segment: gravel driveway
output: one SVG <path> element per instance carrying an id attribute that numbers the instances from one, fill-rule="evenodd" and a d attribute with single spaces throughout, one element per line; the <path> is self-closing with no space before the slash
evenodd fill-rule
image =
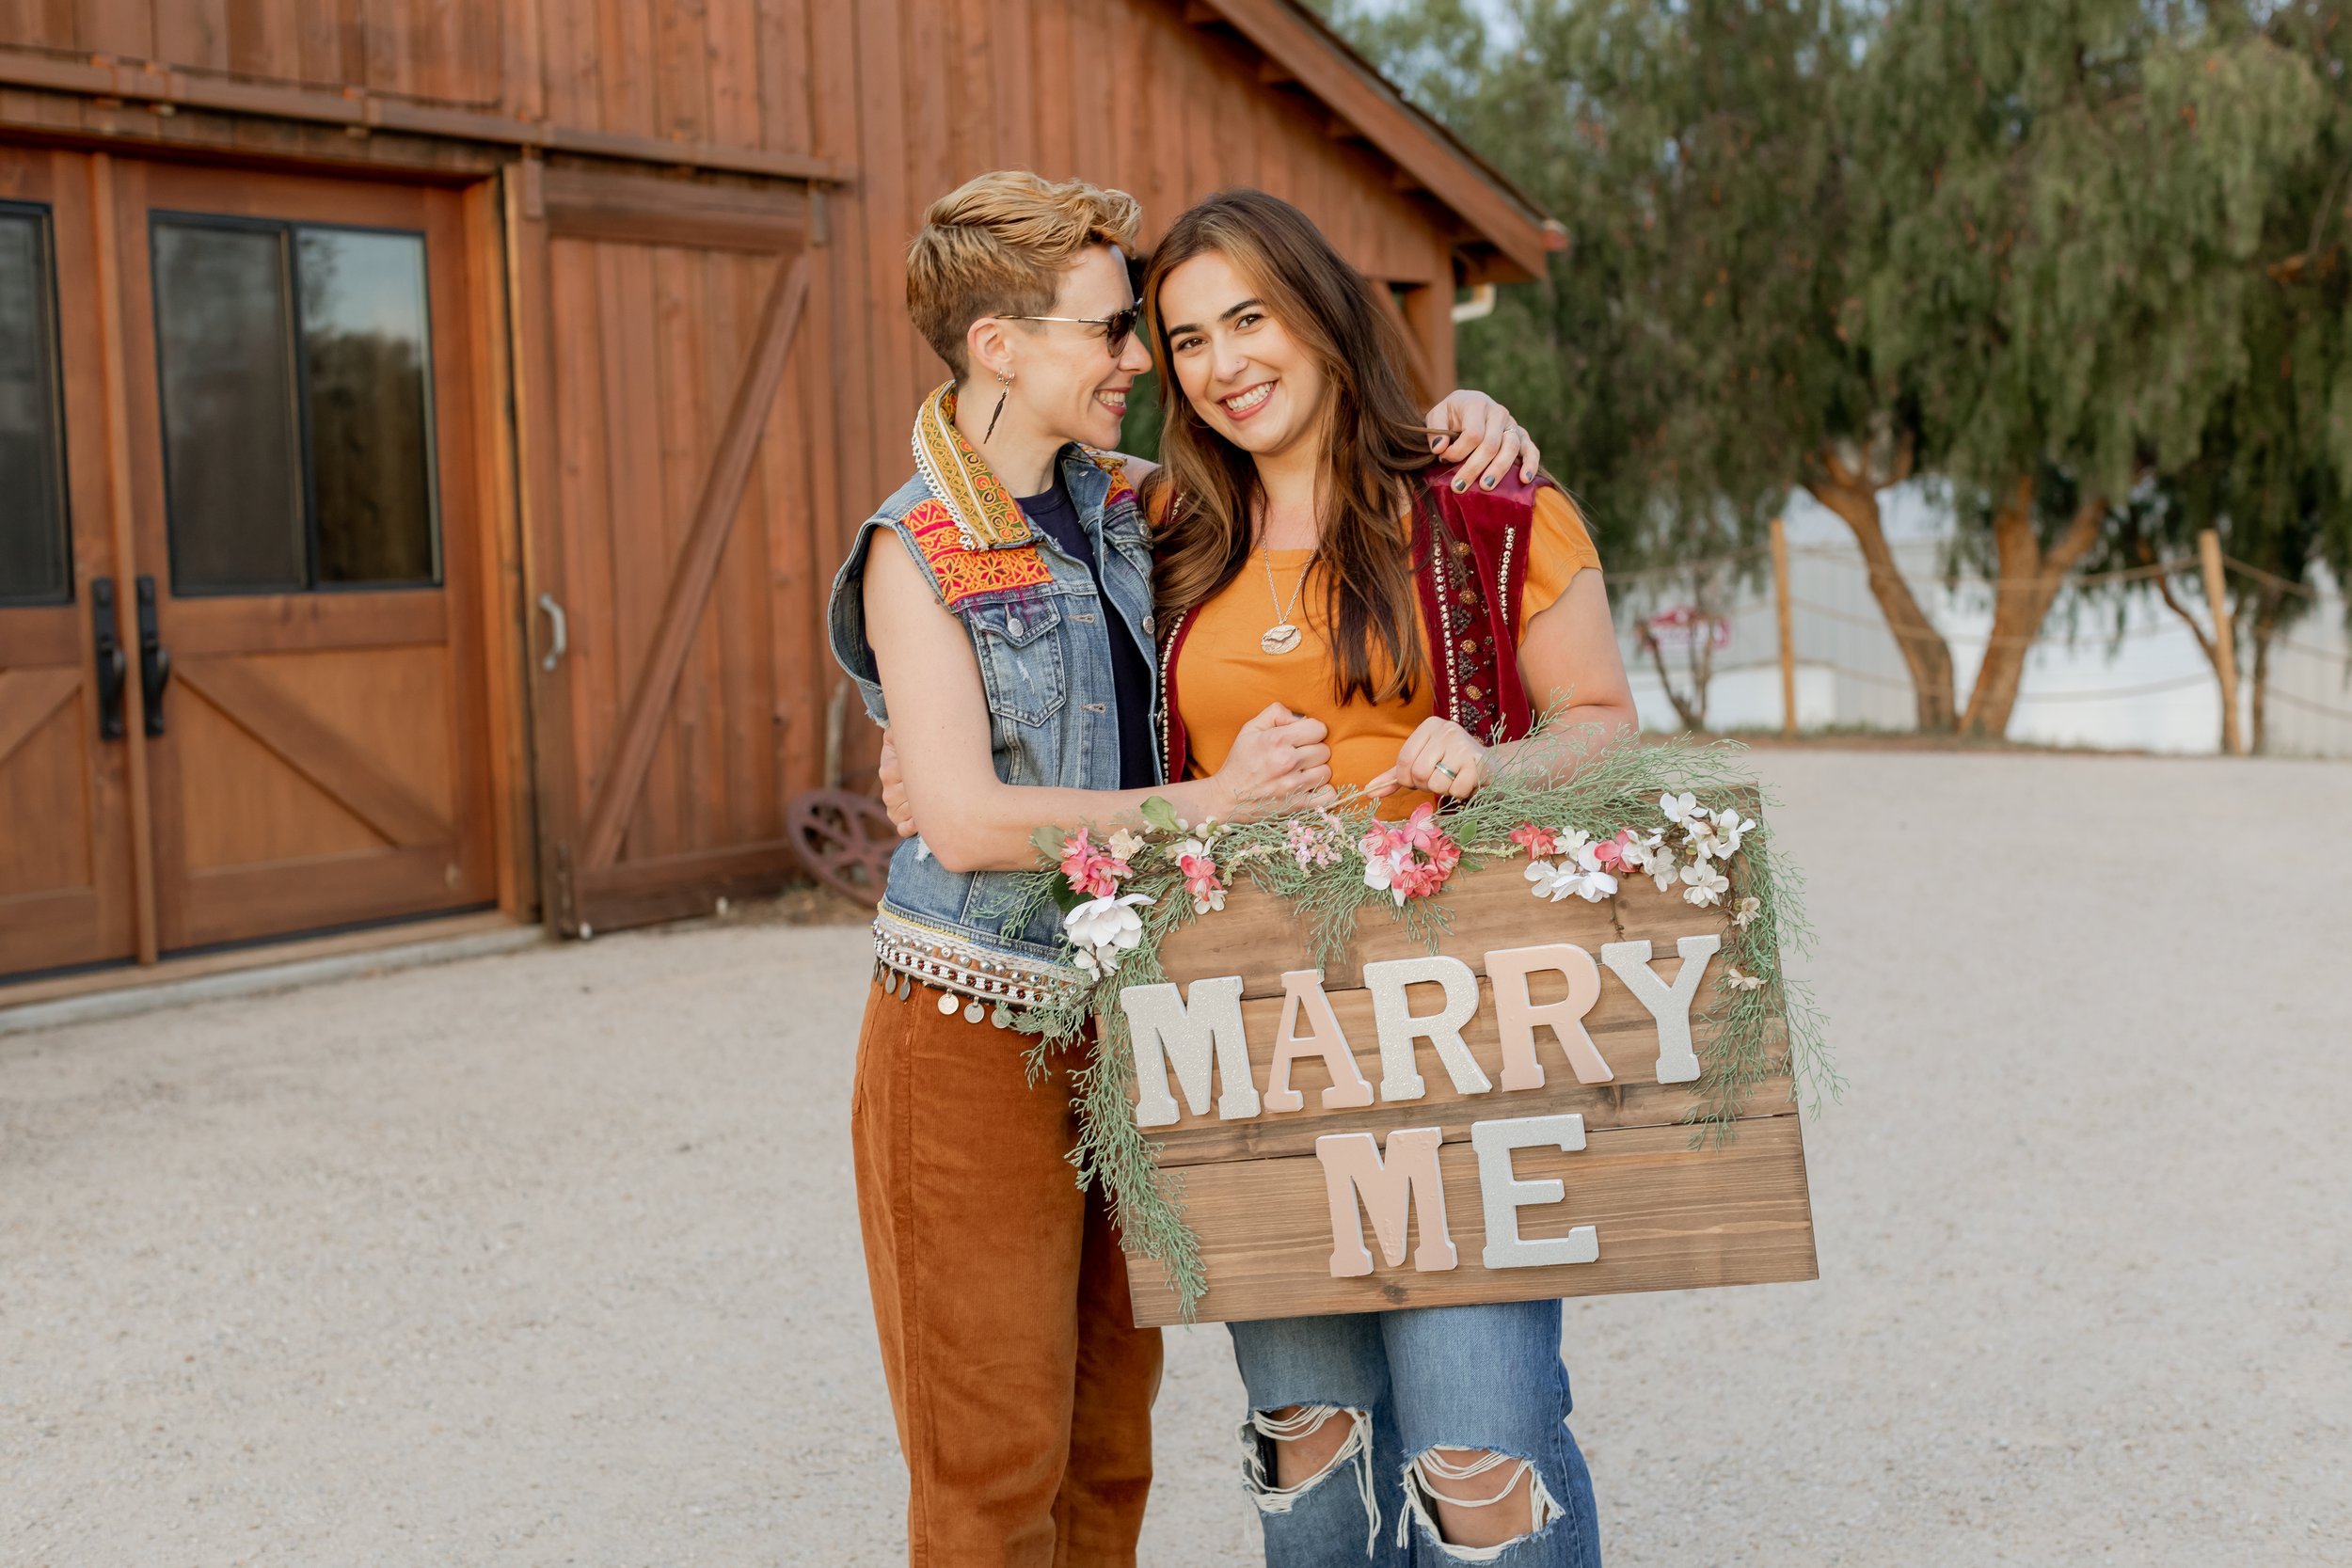
<path id="1" fill-rule="evenodd" d="M 845 1106 L 867 951 L 861 930 L 742 923 L 664 929 L 0 1039 L 0 1565 L 884 1564 L 901 1560 L 898 1468 L 869 1327 L 851 1204 Z M 1774 819 L 1811 877 L 1817 984 L 1851 1090 L 1807 1132 L 1821 1257 L 1819 1283 L 1571 1303 L 1565 1342 L 1612 1565 L 2352 1562 L 2352 771 L 2315 764 L 1791 750 L 1758 755 L 1783 800 Z M 1160 1568 L 1255 1562 L 1256 1527 L 1233 1484 L 1230 1431 L 1239 1394 L 1221 1328 L 1174 1333 L 1145 1560 Z"/>

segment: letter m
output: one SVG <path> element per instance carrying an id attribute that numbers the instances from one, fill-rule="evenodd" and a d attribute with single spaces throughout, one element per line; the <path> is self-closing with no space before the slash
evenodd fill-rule
<path id="1" fill-rule="evenodd" d="M 1194 981 L 1189 1005 L 1173 983 L 1129 986 L 1120 991 L 1120 1005 L 1130 1026 L 1137 1085 L 1136 1121 L 1141 1128 L 1173 1125 L 1180 1114 L 1168 1083 L 1171 1066 L 1191 1116 L 1208 1114 L 1213 1064 L 1223 1089 L 1216 1103 L 1222 1120 L 1257 1117 L 1261 1107 L 1249 1062 L 1241 1012 L 1242 977 L 1225 976 Z"/>
<path id="2" fill-rule="evenodd" d="M 1316 1139 L 1316 1155 L 1326 1178 L 1334 1244 L 1328 1270 L 1333 1277 L 1359 1276 L 1372 1273 L 1372 1260 L 1363 1242 L 1361 1213 L 1369 1212 L 1387 1265 L 1394 1268 L 1404 1263 L 1408 1210 L 1418 1213 L 1419 1240 L 1412 1260 L 1417 1271 L 1435 1272 L 1455 1268 L 1458 1257 L 1448 1229 L 1438 1153 L 1442 1132 L 1437 1128 L 1394 1130 L 1388 1138 L 1386 1161 L 1370 1132 L 1326 1134 Z"/>

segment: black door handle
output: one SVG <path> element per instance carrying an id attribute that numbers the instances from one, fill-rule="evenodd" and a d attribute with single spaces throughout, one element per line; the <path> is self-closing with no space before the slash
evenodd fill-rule
<path id="1" fill-rule="evenodd" d="M 146 735 L 153 738 L 167 734 L 163 711 L 163 697 L 172 671 L 169 652 L 162 646 L 158 633 L 156 589 L 152 576 L 141 576 L 136 578 L 137 615 Z"/>
<path id="2" fill-rule="evenodd" d="M 94 644 L 100 701 L 100 734 L 102 740 L 120 740 L 124 735 L 123 700 L 127 671 L 127 657 L 119 638 L 114 579 L 103 576 L 92 580 L 91 594 Z"/>

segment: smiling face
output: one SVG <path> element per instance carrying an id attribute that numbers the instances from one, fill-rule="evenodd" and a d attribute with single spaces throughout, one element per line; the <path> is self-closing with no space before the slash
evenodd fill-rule
<path id="1" fill-rule="evenodd" d="M 1116 357 L 1109 351 L 1103 326 L 1090 324 L 1132 307 L 1134 296 L 1124 255 L 1114 245 L 1090 245 L 1063 272 L 1053 305 L 1038 314 L 1086 320 L 1042 321 L 985 317 L 971 331 L 971 395 L 993 400 L 998 388 L 993 372 L 1003 368 L 1013 376 L 1005 418 L 1041 436 L 1104 448 L 1116 447 L 1133 382 L 1151 364 L 1139 334 L 1131 332 Z"/>
<path id="2" fill-rule="evenodd" d="M 1330 385 L 1314 354 L 1276 317 L 1248 277 L 1221 251 L 1206 251 L 1171 269 L 1160 285 L 1157 305 L 1171 370 L 1191 406 L 1215 433 L 1244 451 L 1262 456 L 1286 451 L 1324 427 Z"/>

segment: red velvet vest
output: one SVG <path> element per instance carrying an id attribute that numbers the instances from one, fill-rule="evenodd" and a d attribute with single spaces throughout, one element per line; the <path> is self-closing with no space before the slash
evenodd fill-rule
<path id="1" fill-rule="evenodd" d="M 1435 678 L 1434 711 L 1489 742 L 1522 739 L 1535 720 L 1518 663 L 1518 634 L 1538 490 L 1553 482 L 1540 477 L 1531 484 L 1513 478 L 1489 490 L 1452 491 L 1453 465 L 1425 469 L 1422 504 L 1414 509 L 1411 543 L 1413 574 L 1427 641 L 1427 664 Z M 1161 741 L 1169 782 L 1184 778 L 1189 747 L 1178 707 L 1179 664 L 1193 611 L 1172 614 L 1162 630 L 1159 666 Z"/>

